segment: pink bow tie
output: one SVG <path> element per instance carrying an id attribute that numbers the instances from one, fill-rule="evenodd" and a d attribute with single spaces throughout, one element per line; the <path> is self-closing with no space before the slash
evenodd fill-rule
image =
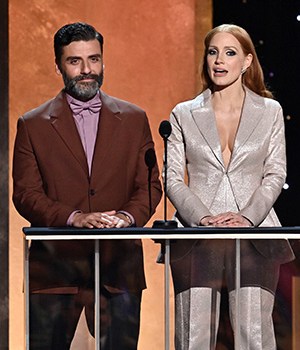
<path id="1" fill-rule="evenodd" d="M 75 115 L 79 114 L 84 110 L 88 110 L 92 112 L 93 113 L 97 113 L 100 111 L 101 105 L 102 105 L 100 100 L 98 99 L 92 99 L 92 100 L 85 102 L 74 100 L 71 101 L 70 106 L 72 110 Z"/>

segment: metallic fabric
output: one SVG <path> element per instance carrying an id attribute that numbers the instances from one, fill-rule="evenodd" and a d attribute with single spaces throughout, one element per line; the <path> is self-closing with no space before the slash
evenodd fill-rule
<path id="1" fill-rule="evenodd" d="M 286 175 L 286 164 L 284 122 L 282 110 L 278 102 L 258 96 L 245 87 L 246 94 L 239 127 L 236 136 L 230 162 L 226 168 L 223 160 L 221 146 L 214 113 L 211 102 L 211 95 L 208 89 L 193 100 L 178 104 L 173 110 L 170 116 L 172 132 L 168 140 L 168 196 L 174 206 L 187 226 L 198 226 L 200 219 L 215 212 L 212 207 L 217 198 L 217 191 L 224 185 L 223 181 L 230 185 L 232 194 L 241 214 L 248 218 L 254 225 L 271 226 L 281 226 L 272 206 L 282 190 Z M 188 182 L 184 181 L 187 173 Z M 226 210 L 225 206 L 222 211 Z"/>
<path id="2" fill-rule="evenodd" d="M 220 293 L 216 292 L 209 288 L 196 288 L 192 288 L 176 295 L 176 300 L 175 319 L 176 325 L 175 350 L 214 350 L 216 345 L 216 340 L 218 328 L 220 311 Z M 230 317 L 235 337 L 239 336 L 238 347 L 236 350 L 275 350 L 276 346 L 272 318 L 272 313 L 274 301 L 274 296 L 269 292 L 258 287 L 244 287 L 239 290 L 239 304 L 240 316 L 238 322 L 240 329 L 235 329 L 236 322 L 235 319 L 236 301 L 236 290 L 229 293 Z"/>
<path id="3" fill-rule="evenodd" d="M 235 312 L 237 304 L 236 295 L 236 290 L 229 293 L 230 316 L 235 336 L 239 333 L 240 343 L 240 350 L 275 350 L 276 346 L 274 330 L 273 326 L 272 313 L 274 302 L 274 296 L 270 292 L 258 287 L 244 287 L 239 290 L 239 310 L 240 316 L 238 319 L 240 328 L 237 330 L 235 326 L 236 322 L 236 317 Z"/>
<path id="4" fill-rule="evenodd" d="M 219 321 L 219 307 L 215 306 L 220 304 L 220 293 L 213 292 L 213 290 L 209 288 L 192 288 L 176 295 L 176 310 L 175 315 L 176 331 L 175 346 L 176 350 L 194 350 L 198 349 L 205 350 L 210 350 L 215 348 L 216 340 L 216 332 Z"/>

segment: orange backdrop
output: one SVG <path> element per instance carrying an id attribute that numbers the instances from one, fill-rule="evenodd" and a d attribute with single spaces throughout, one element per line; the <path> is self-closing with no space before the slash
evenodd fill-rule
<path id="1" fill-rule="evenodd" d="M 193 97 L 199 85 L 197 78 L 198 61 L 202 48 L 203 35 L 211 28 L 212 9 L 211 0 L 155 0 L 151 1 L 129 0 L 99 0 L 68 2 L 61 0 L 11 0 L 9 4 L 10 42 L 10 76 L 10 161 L 15 134 L 17 118 L 24 112 L 37 106 L 55 95 L 62 87 L 61 77 L 56 75 L 54 69 L 53 36 L 57 29 L 68 22 L 84 21 L 94 25 L 105 37 L 104 53 L 105 75 L 103 90 L 110 94 L 137 104 L 147 111 L 161 168 L 163 145 L 157 130 L 161 121 L 167 119 L 172 108 L 179 102 Z M 148 287 L 143 297 L 141 331 L 139 349 L 163 349 L 164 322 L 163 309 L 163 266 L 155 263 L 159 247 L 149 240 L 144 241 L 146 275 Z M 22 290 L 23 286 L 23 245 L 21 228 L 29 225 L 16 212 L 10 202 L 10 349 L 24 350 L 24 306 Z M 163 218 L 162 201 L 153 219 Z M 169 208 L 170 216 L 173 210 Z"/>

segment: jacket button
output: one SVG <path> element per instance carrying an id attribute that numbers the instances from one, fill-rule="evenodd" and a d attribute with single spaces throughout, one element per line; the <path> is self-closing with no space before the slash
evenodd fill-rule
<path id="1" fill-rule="evenodd" d="M 95 195 L 96 191 L 94 189 L 90 189 L 90 195 L 93 196 Z"/>

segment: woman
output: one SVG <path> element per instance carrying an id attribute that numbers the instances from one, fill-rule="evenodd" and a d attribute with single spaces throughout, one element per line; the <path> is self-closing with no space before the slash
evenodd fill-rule
<path id="1" fill-rule="evenodd" d="M 272 94 L 265 86 L 261 67 L 252 42 L 247 32 L 241 27 L 225 24 L 212 29 L 205 38 L 205 50 L 202 70 L 203 92 L 193 100 L 178 104 L 171 113 L 172 134 L 169 139 L 168 196 L 177 210 L 175 216 L 180 225 L 193 227 L 202 226 L 233 227 L 264 226 L 281 226 L 272 206 L 280 193 L 286 177 L 286 165 L 284 124 L 281 106 L 272 99 Z M 239 332 L 235 332 L 235 242 L 231 240 L 213 240 L 191 240 L 175 242 L 171 248 L 171 266 L 176 298 L 176 349 L 194 349 L 209 350 L 215 348 L 219 314 L 220 294 L 223 277 L 226 282 L 229 294 L 230 317 L 235 334 L 240 334 L 240 349 L 262 350 L 276 350 L 272 318 L 272 312 L 280 264 L 292 260 L 294 256 L 286 240 L 241 240 L 241 286 L 239 292 L 241 323 Z"/>

